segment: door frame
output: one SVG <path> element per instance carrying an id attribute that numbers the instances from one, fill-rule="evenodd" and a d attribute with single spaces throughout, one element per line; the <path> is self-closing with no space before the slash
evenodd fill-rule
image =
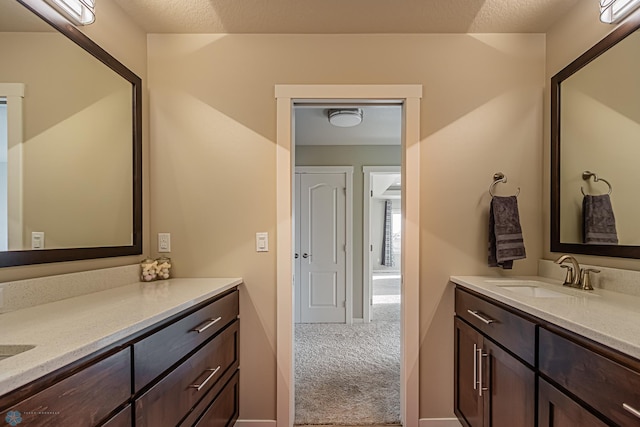
<path id="1" fill-rule="evenodd" d="M 8 187 L 7 191 L 8 215 L 8 250 L 24 250 L 23 209 L 23 106 L 23 100 L 25 92 L 25 83 L 0 83 L 0 96 L 7 98 L 7 144 L 8 148 L 7 159 L 7 173 Z"/>
<path id="2" fill-rule="evenodd" d="M 294 422 L 294 404 L 293 301 L 293 278 L 292 179 L 295 166 L 293 139 L 293 105 L 296 100 L 389 100 L 400 101 L 403 107 L 402 148 L 402 185 L 404 190 L 402 204 L 403 217 L 402 258 L 401 337 L 401 421 L 404 427 L 418 427 L 419 419 L 419 301 L 420 229 L 420 103 L 422 95 L 422 85 L 275 85 L 275 92 L 277 113 L 276 176 L 276 243 L 278 249 L 276 255 L 276 348 L 276 414 L 278 427 L 292 427 Z"/>
<path id="3" fill-rule="evenodd" d="M 353 166 L 295 166 L 295 173 L 306 174 L 345 174 L 346 189 L 345 206 L 346 213 L 345 224 L 345 241 L 346 245 L 345 256 L 345 318 L 346 324 L 351 325 L 353 322 L 353 176 L 354 170 Z M 300 207 L 294 202 L 294 209 L 293 214 L 295 219 L 296 209 Z M 300 292 L 294 276 L 294 283 L 295 291 Z M 294 308 L 296 302 L 294 300 Z"/>
<path id="4" fill-rule="evenodd" d="M 363 248 L 363 321 L 368 324 L 371 320 L 372 277 L 371 254 L 371 204 L 373 199 L 370 195 L 372 188 L 372 175 L 378 173 L 382 174 L 389 173 L 401 173 L 401 166 L 363 166 Z"/>

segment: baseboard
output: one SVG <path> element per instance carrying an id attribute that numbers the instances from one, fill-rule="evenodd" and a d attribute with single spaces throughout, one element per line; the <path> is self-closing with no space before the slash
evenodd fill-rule
<path id="1" fill-rule="evenodd" d="M 235 424 L 235 427 L 275 427 L 278 423 L 274 420 L 242 420 L 238 419 Z"/>
<path id="2" fill-rule="evenodd" d="M 364 319 L 362 318 L 352 318 L 352 323 L 355 324 L 359 324 L 364 323 Z"/>
<path id="3" fill-rule="evenodd" d="M 427 419 L 423 418 L 419 420 L 419 427 L 462 427 L 461 423 L 455 418 L 433 418 Z"/>

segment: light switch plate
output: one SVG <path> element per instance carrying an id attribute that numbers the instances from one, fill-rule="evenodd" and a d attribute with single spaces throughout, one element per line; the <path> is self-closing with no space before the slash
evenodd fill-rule
<path id="1" fill-rule="evenodd" d="M 171 252 L 171 237 L 170 233 L 158 233 L 158 252 Z"/>
<path id="2" fill-rule="evenodd" d="M 31 235 L 31 249 L 37 250 L 46 248 L 45 247 L 45 233 L 43 232 L 32 232 Z"/>
<path id="3" fill-rule="evenodd" d="M 256 234 L 256 251 L 259 252 L 268 252 L 268 233 L 266 232 L 259 232 L 257 233 Z"/>

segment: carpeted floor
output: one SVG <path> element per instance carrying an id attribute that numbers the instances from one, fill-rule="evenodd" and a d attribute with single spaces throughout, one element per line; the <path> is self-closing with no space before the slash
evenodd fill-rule
<path id="1" fill-rule="evenodd" d="M 348 325 L 341 324 L 297 324 L 295 328 L 295 424 L 333 424 L 344 425 L 389 424 L 399 423 L 400 361 L 400 276 L 374 276 L 373 293 L 373 323 Z"/>

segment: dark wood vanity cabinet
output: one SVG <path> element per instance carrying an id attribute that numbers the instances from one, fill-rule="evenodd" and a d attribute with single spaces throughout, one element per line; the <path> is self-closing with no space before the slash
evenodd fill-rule
<path id="1" fill-rule="evenodd" d="M 205 302 L 109 347 L 99 354 L 95 354 L 0 397 L 0 412 L 19 411 L 24 425 L 35 426 L 60 426 L 67 425 L 112 427 L 217 426 L 223 427 L 234 423 L 238 416 L 239 340 L 239 306 L 238 291 L 234 289 Z"/>
<path id="2" fill-rule="evenodd" d="M 10 411 L 19 411 L 21 418 L 21 425 L 46 427 L 51 426 L 75 425 L 90 426 L 100 425 L 108 417 L 120 407 L 125 405 L 130 398 L 131 368 L 130 349 L 126 348 L 106 357 L 102 357 L 88 366 L 72 370 L 67 377 L 33 394 L 7 406 L 1 413 L 6 414 Z M 38 390 L 37 383 L 31 388 Z"/>
<path id="3" fill-rule="evenodd" d="M 586 411 L 587 406 L 609 425 L 632 426 L 640 426 L 640 362 L 627 356 L 617 353 L 606 347 L 569 334 L 557 333 L 541 327 L 539 333 L 539 369 L 541 377 L 556 384 L 567 395 L 575 396 L 574 400 Z M 547 410 L 541 404 L 540 411 Z"/>
<path id="4" fill-rule="evenodd" d="M 456 292 L 456 314 L 454 322 L 455 350 L 455 413 L 465 426 L 520 426 L 567 427 L 640 426 L 640 361 L 483 296 L 457 287 Z"/>
<path id="5" fill-rule="evenodd" d="M 510 319 L 513 315 L 496 306 L 488 307 L 484 301 L 470 294 L 456 291 L 455 345 L 455 413 L 465 425 L 472 427 L 490 426 L 501 427 L 535 427 L 535 372 L 522 361 L 493 341 L 494 336 L 504 336 L 506 341 L 521 340 L 523 333 L 512 326 L 505 329 L 505 325 L 514 322 L 500 322 L 496 319 Z M 471 326 L 471 322 L 482 324 L 481 331 Z M 532 334 L 533 344 L 536 336 Z M 497 327 L 492 331 L 493 325 Z"/>
<path id="6" fill-rule="evenodd" d="M 607 427 L 605 423 L 568 396 L 547 382 L 543 379 L 539 379 L 538 408 L 539 413 L 538 422 L 538 427 Z"/>

